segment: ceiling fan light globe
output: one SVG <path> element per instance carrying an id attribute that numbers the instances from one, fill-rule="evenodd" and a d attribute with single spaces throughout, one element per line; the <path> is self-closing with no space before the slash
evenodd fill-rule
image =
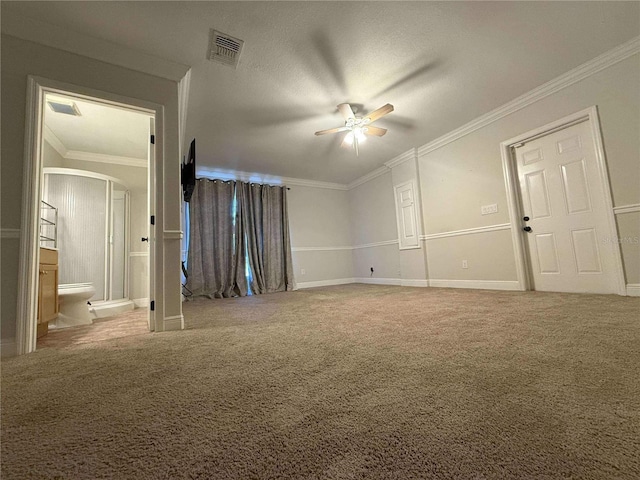
<path id="1" fill-rule="evenodd" d="M 344 139 L 344 142 L 349 145 L 351 145 L 354 143 L 354 139 L 355 137 L 353 131 L 349 131 L 351 132 L 348 132 Z"/>

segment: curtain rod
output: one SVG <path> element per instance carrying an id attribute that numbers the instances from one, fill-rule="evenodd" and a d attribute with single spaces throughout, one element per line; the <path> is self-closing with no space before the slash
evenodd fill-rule
<path id="1" fill-rule="evenodd" d="M 214 181 L 214 182 L 218 181 L 226 183 L 227 182 L 237 181 L 238 180 L 234 180 L 228 179 L 230 180 L 212 179 L 204 177 L 200 177 L 202 178 L 196 178 L 196 180 L 201 180 Z M 280 187 L 284 187 L 288 190 L 291 190 L 291 188 L 284 185 L 261 184 L 260 183 L 252 182 L 242 182 L 244 183 L 248 183 L 252 185 L 258 184 L 261 185 L 273 186 Z"/>

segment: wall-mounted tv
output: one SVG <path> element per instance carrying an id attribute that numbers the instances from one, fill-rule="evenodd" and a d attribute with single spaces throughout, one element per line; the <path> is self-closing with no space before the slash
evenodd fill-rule
<path id="1" fill-rule="evenodd" d="M 194 138 L 190 145 L 188 156 L 182 166 L 181 173 L 181 181 L 183 189 L 183 197 L 185 202 L 189 202 L 192 196 L 195 187 L 196 179 L 196 163 L 195 159 L 196 155 L 196 142 Z"/>

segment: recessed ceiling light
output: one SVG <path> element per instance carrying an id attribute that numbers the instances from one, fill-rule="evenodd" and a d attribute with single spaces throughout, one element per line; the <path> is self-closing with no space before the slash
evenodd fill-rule
<path id="1" fill-rule="evenodd" d="M 67 101 L 61 100 L 55 99 L 57 100 L 47 100 L 47 103 L 54 112 L 68 115 L 77 116 L 81 116 L 81 114 L 76 103 L 72 101 Z"/>

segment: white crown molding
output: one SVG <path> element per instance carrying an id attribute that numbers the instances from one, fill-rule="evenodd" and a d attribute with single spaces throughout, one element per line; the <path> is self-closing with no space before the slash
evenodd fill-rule
<path id="1" fill-rule="evenodd" d="M 380 176 L 385 174 L 391 170 L 385 165 L 384 165 L 374 170 L 350 183 L 347 185 L 347 189 L 350 190 L 370 181 Z"/>
<path id="2" fill-rule="evenodd" d="M 478 227 L 460 230 L 443 232 L 439 233 L 423 235 L 419 236 L 421 240 L 428 240 L 464 235 L 468 235 L 472 234 L 492 232 L 504 230 L 508 230 L 512 227 L 510 223 L 505 223 L 503 224 L 499 224 L 482 227 Z"/>
<path id="3" fill-rule="evenodd" d="M 385 166 L 390 169 L 411 160 L 415 160 L 417 157 L 417 148 L 413 148 L 405 152 L 384 163 Z"/>
<path id="4" fill-rule="evenodd" d="M 631 56 L 640 52 L 640 35 L 631 40 L 581 65 L 511 101 L 440 137 L 418 148 L 418 156 L 423 156 L 496 121 L 548 96 L 560 90 L 578 82 Z"/>
<path id="5" fill-rule="evenodd" d="M 517 291 L 521 290 L 520 286 L 518 281 L 481 280 L 459 280 L 437 279 L 429 279 L 429 287 L 452 288 L 474 289 L 497 290 Z"/>
<path id="6" fill-rule="evenodd" d="M 640 297 L 640 284 L 627 284 L 626 287 L 626 292 L 627 296 Z"/>
<path id="7" fill-rule="evenodd" d="M 197 176 L 203 178 L 225 180 L 232 180 L 246 182 L 264 183 L 273 185 L 300 186 L 339 190 L 348 190 L 347 185 L 335 183 L 278 176 L 260 173 L 255 173 L 233 170 L 225 170 L 207 167 L 197 167 Z"/>
<path id="8" fill-rule="evenodd" d="M 61 50 L 91 58 L 100 61 L 178 82 L 184 77 L 190 67 L 159 57 L 154 56 L 94 37 L 86 35 L 64 28 L 23 16 L 14 12 L 3 4 L 2 13 L 2 33 L 11 36 Z"/>
<path id="9" fill-rule="evenodd" d="M 20 229 L 12 228 L 3 228 L 1 229 L 0 230 L 0 238 L 5 239 L 19 239 L 21 235 L 21 231 Z"/>
<path id="10" fill-rule="evenodd" d="M 619 207 L 615 207 L 613 208 L 614 214 L 618 215 L 619 214 L 631 213 L 640 212 L 640 204 L 631 204 L 629 205 L 624 205 Z"/>
<path id="11" fill-rule="evenodd" d="M 56 151 L 61 157 L 65 158 L 68 152 L 67 148 L 64 145 L 60 140 L 49 127 L 45 125 L 43 130 L 43 134 L 44 138 Z"/>
<path id="12" fill-rule="evenodd" d="M 94 153 L 81 151 L 69 150 L 64 157 L 66 159 L 83 161 L 103 163 L 123 165 L 127 166 L 144 168 L 148 168 L 148 159 L 143 159 L 103 154 Z"/>
<path id="13" fill-rule="evenodd" d="M 374 242 L 366 244 L 356 245 L 352 247 L 354 250 L 357 249 L 369 248 L 383 246 L 392 245 L 396 245 L 399 243 L 398 239 L 393 239 L 393 240 Z"/>

